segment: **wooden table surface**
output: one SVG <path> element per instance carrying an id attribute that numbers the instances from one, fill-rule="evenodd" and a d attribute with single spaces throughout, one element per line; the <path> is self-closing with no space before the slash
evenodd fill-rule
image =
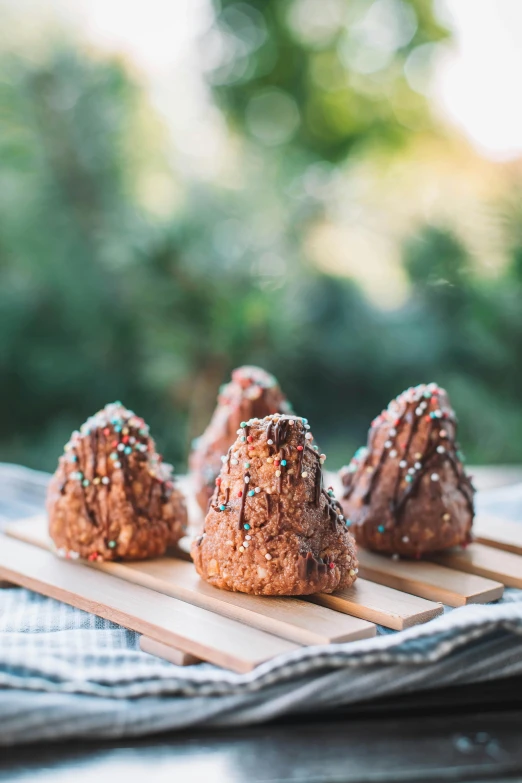
<path id="1" fill-rule="evenodd" d="M 138 740 L 59 744 L 0 749 L 0 781 L 28 781 L 32 783 L 141 782 L 145 779 L 155 783 L 290 783 L 377 781 L 497 781 L 522 779 L 522 677 L 474 687 L 468 686 L 379 702 L 364 707 L 318 715 L 310 719 L 296 717 L 266 725 L 233 729 L 188 731 Z"/>

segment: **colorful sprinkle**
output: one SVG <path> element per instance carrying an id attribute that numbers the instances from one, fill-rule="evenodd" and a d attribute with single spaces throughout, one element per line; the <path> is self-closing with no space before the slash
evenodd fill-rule
<path id="1" fill-rule="evenodd" d="M 268 561 L 272 559 L 272 556 L 268 553 L 266 553 L 265 556 L 266 560 L 268 560 Z"/>
<path id="2" fill-rule="evenodd" d="M 432 481 L 436 482 L 439 481 L 440 476 L 436 473 L 432 473 L 430 477 Z"/>
<path id="3" fill-rule="evenodd" d="M 245 530 L 249 530 L 251 526 L 249 525 L 251 524 L 245 523 L 243 526 Z"/>
<path id="4" fill-rule="evenodd" d="M 117 542 L 114 540 L 112 540 L 108 542 L 108 547 L 112 549 L 113 549 L 117 546 Z"/>
<path id="5" fill-rule="evenodd" d="M 304 478 L 306 478 L 308 475 L 309 474 L 305 471 L 301 473 L 301 477 Z"/>
<path id="6" fill-rule="evenodd" d="M 381 532 L 381 534 L 385 532 L 385 527 L 383 525 L 379 525 L 377 529 L 380 534 Z"/>
<path id="7" fill-rule="evenodd" d="M 249 462 L 245 462 L 244 465 L 245 468 L 250 468 L 250 464 Z"/>
<path id="8" fill-rule="evenodd" d="M 246 428 L 247 426 L 247 422 L 244 421 L 240 423 L 240 427 L 242 428 Z"/>
<path id="9" fill-rule="evenodd" d="M 253 497 L 255 495 L 255 491 L 254 490 L 250 490 L 248 493 L 249 498 L 250 497 Z"/>
<path id="10" fill-rule="evenodd" d="M 219 510 L 222 512 L 226 510 L 226 506 L 222 504 L 219 506 Z"/>

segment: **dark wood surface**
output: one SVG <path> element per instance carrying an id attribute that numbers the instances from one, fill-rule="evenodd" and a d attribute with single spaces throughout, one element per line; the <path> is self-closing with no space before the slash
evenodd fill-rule
<path id="1" fill-rule="evenodd" d="M 395 700 L 386 700 L 307 718 L 298 716 L 262 726 L 186 732 L 117 742 L 65 743 L 0 749 L 0 781 L 30 781 L 36 783 L 82 783 L 86 781 L 140 783 L 258 783 L 263 782 L 322 783 L 366 781 L 485 781 L 522 780 L 522 677 L 483 685 L 436 691 Z"/>

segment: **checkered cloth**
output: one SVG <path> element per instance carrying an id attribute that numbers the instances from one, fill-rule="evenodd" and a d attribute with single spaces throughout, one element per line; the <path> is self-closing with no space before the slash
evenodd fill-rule
<path id="1" fill-rule="evenodd" d="M 303 648 L 274 660 L 243 676 L 206 664 L 181 668 L 139 651 L 137 634 L 94 616 L 22 589 L 0 589 L 0 745 L 70 737 L 110 738 L 132 736 L 197 725 L 228 726 L 260 722 L 281 715 L 343 705 L 434 687 L 483 681 L 522 673 L 522 590 L 507 590 L 503 600 L 494 605 L 447 609 L 444 615 L 426 624 L 399 633 L 380 628 L 377 638 L 344 644 Z M 48 476 L 14 466 L 0 465 L 0 523 L 41 511 Z M 522 485 L 479 496 L 479 506 L 498 515 L 522 519 Z"/>

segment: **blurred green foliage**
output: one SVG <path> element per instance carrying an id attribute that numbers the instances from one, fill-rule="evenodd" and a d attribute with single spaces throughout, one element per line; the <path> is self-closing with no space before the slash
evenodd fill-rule
<path id="1" fill-rule="evenodd" d="M 239 363 L 257 363 L 276 373 L 297 411 L 309 416 L 322 447 L 330 451 L 330 467 L 348 461 L 374 415 L 407 385 L 435 380 L 448 387 L 461 420 L 463 445 L 475 461 L 506 462 L 522 459 L 522 415 L 520 407 L 522 332 L 522 238 L 513 232 L 512 265 L 496 282 L 480 278 L 464 249 L 445 227 L 425 227 L 404 247 L 404 266 L 411 284 L 411 296 L 401 309 L 385 313 L 370 303 L 354 281 L 321 273 L 308 261 L 303 241 L 306 229 L 325 213 L 324 193 L 339 166 L 355 155 L 371 155 L 376 148 L 391 153 L 421 127 L 428 133 L 433 124 L 424 98 L 409 87 L 402 67 L 412 49 L 442 40 L 448 35 L 435 20 L 431 0 L 329 0 L 224 2 L 201 46 L 207 54 L 206 77 L 237 144 L 243 185 L 232 188 L 179 175 L 146 93 L 121 62 L 88 53 L 78 46 L 52 45 L 45 57 L 3 56 L 1 85 L 0 190 L 0 458 L 50 470 L 71 430 L 106 402 L 118 398 L 148 419 L 161 449 L 182 470 L 191 438 L 201 432 L 211 412 L 218 386 Z M 143 205 L 138 184 L 149 169 L 161 170 L 181 197 L 172 215 L 156 217 Z M 364 21 L 379 3 L 381 16 L 373 27 Z"/>

